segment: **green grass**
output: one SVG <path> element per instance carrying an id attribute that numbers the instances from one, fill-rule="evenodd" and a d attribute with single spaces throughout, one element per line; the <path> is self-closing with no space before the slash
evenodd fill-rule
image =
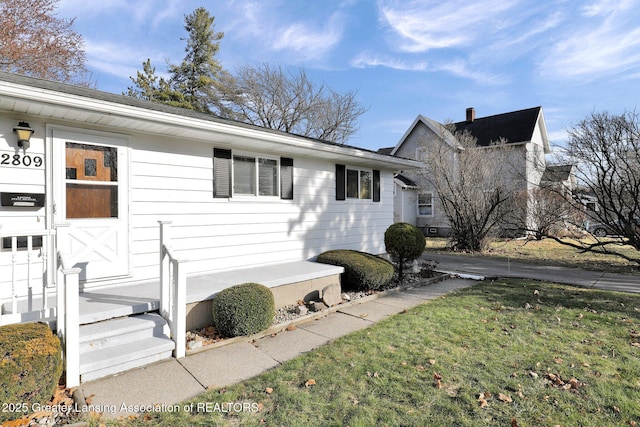
<path id="1" fill-rule="evenodd" d="M 637 274 L 640 270 L 640 266 L 636 263 L 630 262 L 616 256 L 599 254 L 591 252 L 582 252 L 576 249 L 558 243 L 551 239 L 544 239 L 540 241 L 532 240 L 528 241 L 522 240 L 497 240 L 491 240 L 488 250 L 477 254 L 463 254 L 467 256 L 482 256 L 508 259 L 537 264 L 555 265 L 581 268 L 589 270 L 628 274 L 633 273 Z M 426 238 L 426 251 L 431 251 L 454 254 L 446 248 L 447 240 L 443 238 Z M 631 246 L 622 246 L 612 243 L 608 248 L 636 258 L 640 258 L 640 253 Z"/>
<path id="2" fill-rule="evenodd" d="M 248 381 L 223 389 L 211 390 L 188 402 L 197 405 L 231 402 L 253 404 L 258 411 L 159 414 L 127 422 L 131 425 L 271 425 L 308 426 L 312 425 L 349 426 L 397 425 L 416 426 L 510 426 L 514 419 L 518 426 L 612 426 L 640 422 L 640 348 L 631 344 L 640 340 L 632 336 L 640 329 L 640 296 L 575 288 L 529 281 L 504 280 L 482 283 L 427 303 L 387 319 L 365 330 L 354 333 Z M 575 377 L 579 387 L 572 391 L 553 385 L 548 374 L 557 375 L 566 382 Z M 442 375 L 441 388 L 436 387 L 435 374 Z M 477 399 L 485 392 L 486 406 Z"/>

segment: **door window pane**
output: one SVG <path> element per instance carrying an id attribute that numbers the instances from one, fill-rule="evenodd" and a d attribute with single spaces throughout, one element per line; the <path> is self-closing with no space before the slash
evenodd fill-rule
<path id="1" fill-rule="evenodd" d="M 117 148 L 92 145 L 88 144 L 66 143 L 66 218 L 118 218 L 118 211 Z"/>

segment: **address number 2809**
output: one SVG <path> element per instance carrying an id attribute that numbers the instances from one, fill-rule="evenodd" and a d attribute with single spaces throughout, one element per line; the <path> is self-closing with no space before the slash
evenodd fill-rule
<path id="1" fill-rule="evenodd" d="M 7 166 L 13 166 L 36 167 L 42 167 L 43 163 L 43 158 L 37 155 L 33 156 L 26 154 L 14 154 L 2 153 L 0 156 L 0 165 Z"/>

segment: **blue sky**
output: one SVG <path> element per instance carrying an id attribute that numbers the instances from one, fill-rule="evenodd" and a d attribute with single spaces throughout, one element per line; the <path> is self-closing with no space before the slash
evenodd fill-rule
<path id="1" fill-rule="evenodd" d="M 282 66 L 295 72 L 302 67 L 315 82 L 340 91 L 355 90 L 360 103 L 369 109 L 360 119 L 360 130 L 348 144 L 370 149 L 395 145 L 419 113 L 440 122 L 464 120 L 466 107 L 475 107 L 477 118 L 542 105 L 551 143 L 562 146 L 566 140 L 566 130 L 593 111 L 607 110 L 616 113 L 640 107 L 640 0 L 547 1 L 529 0 L 254 0 L 101 0 L 60 0 L 58 17 L 76 18 L 74 29 L 83 36 L 92 77 L 98 89 L 119 94 L 132 84 L 129 78 L 142 68 L 142 63 L 149 57 L 159 72 L 166 70 L 166 62 L 177 64 L 183 59 L 185 43 L 184 16 L 203 5 L 215 18 L 215 30 L 225 32 L 218 58 L 229 72 L 242 65 L 264 63 Z"/>

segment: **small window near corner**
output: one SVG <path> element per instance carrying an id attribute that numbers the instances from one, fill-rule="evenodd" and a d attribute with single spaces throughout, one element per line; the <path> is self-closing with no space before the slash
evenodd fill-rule
<path id="1" fill-rule="evenodd" d="M 418 216 L 433 216 L 433 193 L 420 193 L 418 196 Z"/>

